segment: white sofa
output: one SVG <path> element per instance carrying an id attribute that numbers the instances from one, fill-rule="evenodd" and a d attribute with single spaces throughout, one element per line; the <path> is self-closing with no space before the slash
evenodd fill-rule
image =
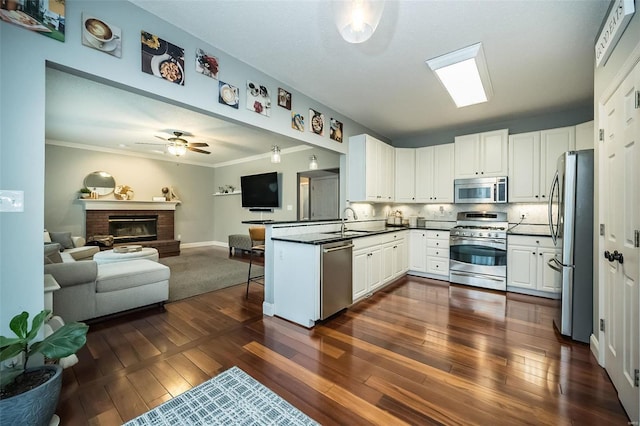
<path id="1" fill-rule="evenodd" d="M 77 261 L 70 256 L 64 262 L 55 244 L 45 246 L 45 257 L 44 274 L 51 274 L 61 287 L 53 295 L 53 312 L 67 322 L 91 319 L 153 304 L 163 304 L 168 298 L 168 292 L 170 269 L 166 266 L 151 260 L 143 259 L 129 260 L 115 263 L 99 264 L 92 260 Z"/>

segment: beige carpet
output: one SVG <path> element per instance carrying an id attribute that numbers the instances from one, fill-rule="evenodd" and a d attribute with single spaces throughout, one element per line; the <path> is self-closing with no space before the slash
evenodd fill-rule
<path id="1" fill-rule="evenodd" d="M 169 289 L 169 301 L 174 301 L 246 282 L 249 264 L 245 262 L 227 258 L 228 249 L 208 246 L 182 249 L 180 256 L 161 258 L 160 263 L 169 266 L 171 270 Z M 263 274 L 263 267 L 254 265 L 252 269 L 252 276 Z"/>

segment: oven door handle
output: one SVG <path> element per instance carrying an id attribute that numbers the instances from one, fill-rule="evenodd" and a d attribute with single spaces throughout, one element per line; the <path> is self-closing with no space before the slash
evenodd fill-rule
<path id="1" fill-rule="evenodd" d="M 464 237 L 450 236 L 450 242 L 455 242 L 453 241 L 460 242 L 458 241 L 473 243 L 482 243 L 486 244 L 495 245 L 506 246 L 506 241 L 504 240 L 489 239 L 479 238 Z"/>

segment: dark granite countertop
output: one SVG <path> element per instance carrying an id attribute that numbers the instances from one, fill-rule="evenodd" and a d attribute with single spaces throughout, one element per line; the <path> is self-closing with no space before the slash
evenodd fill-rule
<path id="1" fill-rule="evenodd" d="M 508 235 L 536 236 L 544 236 L 549 237 L 551 236 L 550 232 L 549 225 L 545 224 L 509 224 Z"/>
<path id="2" fill-rule="evenodd" d="M 409 228 L 403 227 L 391 227 L 379 230 L 357 231 L 350 230 L 343 236 L 339 233 L 341 232 L 313 233 L 274 237 L 270 238 L 274 241 L 284 241 L 304 244 L 319 245 L 329 243 L 352 240 L 354 239 L 366 237 L 407 230 Z"/>

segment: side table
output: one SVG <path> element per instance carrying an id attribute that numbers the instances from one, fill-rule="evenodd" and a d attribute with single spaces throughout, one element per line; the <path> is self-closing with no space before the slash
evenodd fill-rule
<path id="1" fill-rule="evenodd" d="M 53 292 L 61 288 L 55 279 L 51 274 L 44 274 L 44 309 L 53 312 Z"/>

